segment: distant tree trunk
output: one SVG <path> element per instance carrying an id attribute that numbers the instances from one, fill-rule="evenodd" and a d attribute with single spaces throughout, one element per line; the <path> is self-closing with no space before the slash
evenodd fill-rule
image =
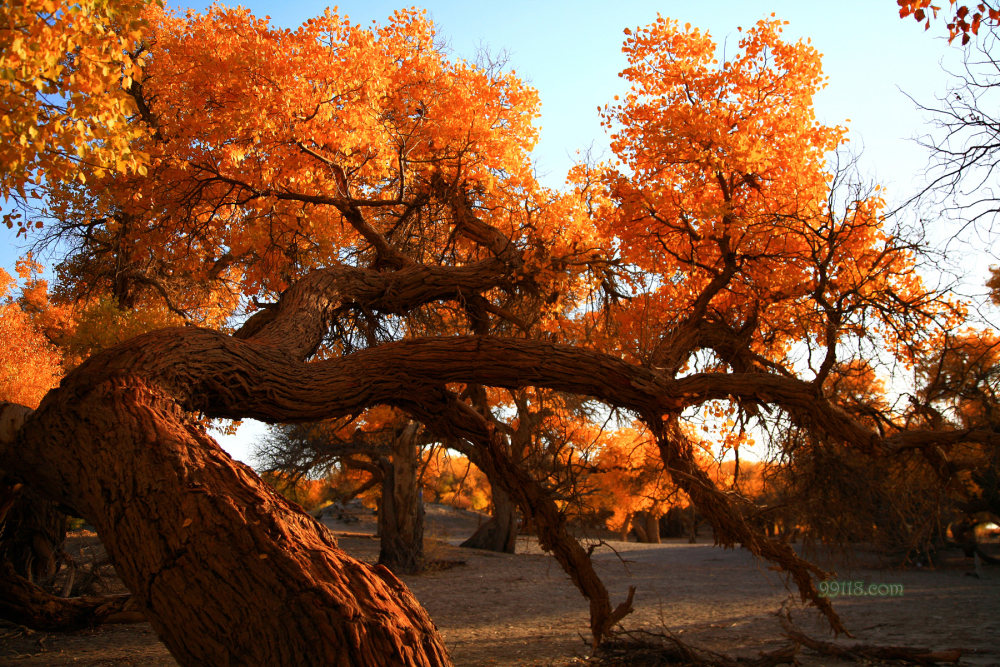
<path id="1" fill-rule="evenodd" d="M 647 543 L 653 543 L 657 544 L 661 543 L 660 528 L 660 517 L 659 513 L 651 510 L 645 513 L 645 518 Z"/>
<path id="2" fill-rule="evenodd" d="M 644 512 L 636 512 L 632 518 L 632 529 L 630 532 L 635 534 L 637 542 L 642 543 L 646 543 L 648 540 L 646 533 L 646 523 L 644 517 Z"/>
<path id="3" fill-rule="evenodd" d="M 628 542 L 629 536 L 632 530 L 632 526 L 634 515 L 633 513 L 628 513 L 626 516 L 624 521 L 620 530 L 620 539 L 624 542 Z"/>
<path id="4" fill-rule="evenodd" d="M 493 509 L 491 518 L 479 527 L 473 535 L 461 543 L 460 547 L 474 548 L 506 553 L 515 553 L 517 534 L 517 515 L 516 506 L 509 494 L 495 484 L 491 484 L 491 490 Z"/>
<path id="5" fill-rule="evenodd" d="M 382 458 L 379 462 L 383 472 L 382 492 L 378 515 L 378 524 L 380 539 L 379 563 L 397 572 L 410 574 L 420 572 L 424 568 L 423 537 L 424 504 L 417 479 L 417 448 L 416 437 L 419 427 L 417 423 L 411 422 L 394 438 L 392 460 Z"/>
<path id="6" fill-rule="evenodd" d="M 40 583 L 52 577 L 58 569 L 58 558 L 64 544 L 67 525 L 67 516 L 57 509 L 55 503 L 39 494 L 29 486 L 18 483 L 13 477 L 8 475 L 0 479 L 0 562 L 10 563 L 15 573 L 31 582 Z"/>
<path id="7" fill-rule="evenodd" d="M 653 511 L 644 510 L 634 514 L 632 518 L 632 526 L 639 542 L 644 543 L 661 543 L 659 519 L 659 514 Z"/>
<path id="8" fill-rule="evenodd" d="M 662 535 L 669 538 L 678 538 L 687 536 L 688 534 L 686 515 L 686 509 L 675 505 L 670 507 L 664 516 L 664 529 Z"/>

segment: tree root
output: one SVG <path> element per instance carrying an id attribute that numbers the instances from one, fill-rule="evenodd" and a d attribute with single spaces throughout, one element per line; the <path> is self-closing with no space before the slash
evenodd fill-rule
<path id="1" fill-rule="evenodd" d="M 129 594 L 102 596 L 88 596 L 64 598 L 49 593 L 40 587 L 17 574 L 10 563 L 0 563 L 0 618 L 40 631 L 71 631 L 102 624 L 146 622 L 146 618 L 138 609 Z"/>

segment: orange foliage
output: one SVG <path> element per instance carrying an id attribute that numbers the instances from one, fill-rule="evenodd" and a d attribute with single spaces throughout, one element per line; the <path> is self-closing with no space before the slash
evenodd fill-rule
<path id="1" fill-rule="evenodd" d="M 120 308 L 114 300 L 105 295 L 94 295 L 78 299 L 68 298 L 62 294 L 52 294 L 47 281 L 38 277 L 43 267 L 29 255 L 17 261 L 17 270 L 23 282 L 19 303 L 39 333 L 60 351 L 63 368 L 67 372 L 94 353 L 144 333 L 169 326 L 178 326 L 184 323 L 183 319 L 171 312 L 155 299 L 145 300 L 128 309 Z"/>
<path id="2" fill-rule="evenodd" d="M 366 29 L 329 10 L 294 30 L 273 27 L 244 9 L 210 8 L 206 14 L 171 15 L 155 5 L 145 9 L 151 38 L 142 73 L 142 93 L 156 134 L 148 144 L 154 178 L 110 178 L 111 201 L 97 202 L 115 218 L 107 223 L 110 234 L 118 233 L 123 220 L 139 220 L 129 239 L 140 248 L 153 248 L 175 273 L 215 278 L 220 262 L 232 272 L 227 278 L 251 296 L 263 289 L 282 290 L 298 274 L 365 245 L 356 228 L 344 221 L 358 212 L 348 200 L 376 206 L 366 212 L 367 223 L 382 233 L 398 221 L 395 210 L 383 216 L 378 207 L 402 204 L 416 192 L 459 180 L 499 207 L 493 224 L 515 235 L 519 227 L 500 206 L 514 193 L 536 188 L 527 157 L 536 140 L 537 93 L 513 76 L 445 58 L 435 45 L 435 29 L 420 11 L 397 11 L 385 26 Z M 412 219 L 404 233 L 428 251 L 447 242 L 448 228 L 434 215 Z"/>
<path id="3" fill-rule="evenodd" d="M 596 472 L 587 480 L 595 486 L 597 508 L 610 513 L 606 523 L 609 529 L 618 532 L 627 531 L 633 516 L 639 512 L 649 512 L 658 517 L 666 513 L 670 506 L 680 502 L 679 493 L 664 467 L 656 444 L 648 434 L 636 428 L 628 428 L 608 433 L 600 440 L 600 449 L 593 461 Z"/>
<path id="4" fill-rule="evenodd" d="M 0 305 L 0 339 L 3 343 L 0 347 L 0 401 L 7 401 L 35 408 L 47 391 L 56 386 L 62 375 L 61 358 L 59 353 L 38 330 L 30 317 L 17 302 L 11 300 L 10 295 L 15 282 L 8 273 L 0 269 L 0 299 L 5 299 Z"/>
<path id="5" fill-rule="evenodd" d="M 130 55 L 143 36 L 139 14 L 145 2 L 134 0 L 64 2 L 60 0 L 10 0 L 0 4 L 0 72 L 4 81 L 0 95 L 0 197 L 26 196 L 26 190 L 47 181 L 86 180 L 87 170 L 99 175 L 107 171 L 140 170 L 145 156 L 132 148 L 132 141 L 145 130 L 125 121 L 136 109 L 126 91 L 136 73 Z M 9 213 L 4 217 L 8 228 L 16 222 L 23 229 L 28 223 Z"/>
<path id="6" fill-rule="evenodd" d="M 886 393 L 885 379 L 880 378 L 873 367 L 865 360 L 855 359 L 834 367 L 827 381 L 827 389 L 837 403 L 873 428 L 878 427 L 872 420 L 872 415 L 880 413 L 886 414 L 890 408 Z"/>
<path id="7" fill-rule="evenodd" d="M 286 498 L 300 505 L 307 510 L 312 510 L 318 507 L 328 498 L 330 485 L 327 479 L 309 479 L 298 477 L 293 477 L 277 471 L 268 471 L 261 474 L 263 479 Z"/>
<path id="8" fill-rule="evenodd" d="M 490 485 L 484 474 L 464 456 L 441 447 L 436 447 L 424 453 L 423 469 L 420 479 L 424 493 L 425 502 L 440 503 L 449 505 L 462 509 L 477 511 L 488 511 L 491 501 Z"/>
<path id="9" fill-rule="evenodd" d="M 845 360 L 835 352 L 846 339 L 874 338 L 904 363 L 914 363 L 941 345 L 944 332 L 962 320 L 964 310 L 926 289 L 915 269 L 914 250 L 886 231 L 880 190 L 840 193 L 828 159 L 845 142 L 846 128 L 817 122 L 812 101 L 824 84 L 819 53 L 807 42 L 785 42 L 780 21 L 767 18 L 744 32 L 733 57 L 721 64 L 709 34 L 664 18 L 626 34 L 628 94 L 602 110 L 617 162 L 572 170 L 570 193 L 550 193 L 535 183 L 529 157 L 537 136 L 538 95 L 513 74 L 449 59 L 435 44 L 434 27 L 419 10 L 396 11 L 386 25 L 363 29 L 331 10 L 293 30 L 277 28 L 243 8 L 219 8 L 178 16 L 153 3 L 142 11 L 148 43 L 135 66 L 120 52 L 140 34 L 131 21 L 106 44 L 92 15 L 129 20 L 137 6 L 123 4 L 106 16 L 86 2 L 59 19 L 79 20 L 84 47 L 79 76 L 47 68 L 22 74 L 38 89 L 33 113 L 57 91 L 67 91 L 67 108 L 44 111 L 70 138 L 11 134 L 23 148 L 0 186 L 0 195 L 24 180 L 55 149 L 50 190 L 53 217 L 79 225 L 102 256 L 78 255 L 63 265 L 64 292 L 51 300 L 44 281 L 28 282 L 21 300 L 38 327 L 64 348 L 70 363 L 121 339 L 180 320 L 159 298 L 206 326 L 221 327 L 242 297 L 275 296 L 309 270 L 339 262 L 390 270 L 401 254 L 411 261 L 455 267 L 502 254 L 454 210 L 466 204 L 515 251 L 504 286 L 481 294 L 483 330 L 547 338 L 615 353 L 673 378 L 696 364 L 705 372 L 800 374 L 792 351 L 807 348 L 817 387 L 855 413 L 887 409 L 882 382 L 869 364 Z M 514 398 L 518 418 L 510 420 L 513 456 L 559 492 L 575 484 L 577 472 L 592 462 L 591 484 L 618 529 L 637 511 L 659 514 L 679 498 L 650 436 L 633 427 L 605 434 L 585 408 L 527 389 Z M 487 480 L 465 459 L 439 447 L 426 455 L 423 482 L 429 500 L 482 510 L 490 504 Z M 463 293 L 463 305 L 428 306 L 394 329 L 392 335 L 445 335 L 477 329 Z M 706 429 L 724 449 L 737 450 L 751 438 L 735 420 L 735 401 L 704 404 Z M 332 438 L 389 437 L 393 414 L 377 408 L 358 422 L 334 424 Z M 84 175 L 85 187 L 64 184 L 66 150 L 101 165 L 99 150 L 118 147 L 124 166 L 100 166 Z M 982 19 L 958 7 L 952 34 L 976 32 Z M 139 108 L 116 87 L 103 108 L 96 95 L 121 77 Z M 46 54 L 66 45 L 47 34 L 54 19 L 39 23 Z M 293 487 L 305 504 L 316 502 L 318 481 Z M 900 2 L 901 14 L 922 18 L 927 1 Z M 114 139 L 75 121 L 84 108 Z M 5 52 L 4 58 L 25 58 L 24 35 Z M 108 114 L 139 111 L 127 129 Z M 511 404 L 500 391 L 486 393 L 492 407 Z M 112 284 L 127 273 L 146 290 Z M 120 55 L 96 66 L 110 42 Z M 596 306 L 595 293 L 614 305 Z"/>
<path id="10" fill-rule="evenodd" d="M 963 428 L 980 427 L 996 423 L 1000 404 L 1000 335 L 996 331 L 968 329 L 946 337 L 938 353 L 918 366 L 918 375 L 925 385 L 920 393 L 923 400 L 939 409 L 954 423 Z"/>
<path id="11" fill-rule="evenodd" d="M 722 64 L 716 58 L 716 46 L 707 33 L 663 18 L 628 35 L 624 48 L 630 65 L 621 75 L 632 85 L 625 97 L 602 111 L 619 163 L 591 172 L 575 171 L 579 193 L 585 183 L 596 224 L 637 276 L 629 287 L 635 298 L 620 308 L 619 332 L 609 345 L 631 344 L 624 350 L 676 372 L 699 344 L 697 336 L 672 341 L 663 329 L 701 326 L 709 318 L 715 327 L 746 339 L 759 357 L 784 365 L 793 345 L 814 340 L 829 349 L 848 336 L 873 336 L 904 360 L 932 347 L 927 332 L 936 316 L 953 326 L 965 313 L 926 289 L 916 271 L 911 247 L 884 231 L 883 200 L 878 190 L 842 192 L 839 204 L 831 190 L 844 185 L 829 168 L 829 157 L 845 140 L 845 129 L 817 123 L 811 100 L 824 84 L 818 51 L 806 42 L 788 43 L 781 38 L 783 22 L 770 18 L 745 31 L 734 56 Z"/>

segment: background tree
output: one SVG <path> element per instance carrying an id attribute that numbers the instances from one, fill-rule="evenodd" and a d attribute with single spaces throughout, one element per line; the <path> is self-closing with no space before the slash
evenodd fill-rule
<path id="1" fill-rule="evenodd" d="M 57 350 L 38 329 L 30 316 L 13 297 L 12 292 L 16 282 L 6 271 L 0 270 L 0 327 L 0 335 L 6 343 L 0 355 L 0 398 L 7 402 L 16 403 L 35 408 L 46 393 L 56 385 L 63 373 L 61 356 Z M 31 277 L 31 264 L 29 260 L 18 263 L 19 277 L 24 281 Z"/>
<path id="2" fill-rule="evenodd" d="M 299 490 L 303 477 L 328 472 L 336 465 L 362 470 L 368 474 L 369 481 L 356 485 L 350 492 L 352 498 L 375 485 L 382 486 L 378 500 L 378 534 L 380 538 L 379 563 L 399 573 L 415 573 L 424 569 L 423 542 L 423 504 L 420 469 L 423 448 L 420 426 L 398 411 L 384 408 L 367 411 L 363 419 L 352 419 L 275 429 L 265 445 L 258 449 L 258 457 L 263 459 L 265 469 L 278 476 L 288 476 L 289 489 Z"/>
<path id="3" fill-rule="evenodd" d="M 593 463 L 600 502 L 610 514 L 607 520 L 608 528 L 617 532 L 625 539 L 634 531 L 640 542 L 660 543 L 660 521 L 678 495 L 678 491 L 664 467 L 656 444 L 650 436 L 641 429 L 628 428 L 609 433 Z"/>
<path id="4" fill-rule="evenodd" d="M 429 448 L 425 456 L 425 467 L 421 472 L 421 479 L 425 493 L 425 499 L 429 502 L 449 505 L 461 509 L 482 512 L 489 509 L 491 491 L 489 482 L 483 474 L 467 457 L 441 446 Z"/>
<path id="5" fill-rule="evenodd" d="M 48 391 L 56 386 L 63 373 L 61 354 L 37 328 L 31 317 L 13 297 L 14 278 L 0 269 L 0 334 L 5 343 L 0 355 L 0 400 L 35 408 Z M 31 581 L 44 581 L 55 573 L 66 520 L 48 503 L 24 490 L 21 480 L 0 471 L 0 559 L 10 564 L 15 572 Z M 26 260 L 18 263 L 19 278 L 26 281 L 31 279 L 32 262 Z M 28 508 L 34 505 L 44 506 L 44 511 L 33 513 Z"/>

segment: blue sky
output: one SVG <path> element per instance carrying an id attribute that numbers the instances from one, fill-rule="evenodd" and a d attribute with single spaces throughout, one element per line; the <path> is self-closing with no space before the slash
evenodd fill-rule
<path id="1" fill-rule="evenodd" d="M 734 0 L 693 2 L 689 0 L 637 0 L 556 2 L 509 0 L 503 3 L 427 2 L 423 6 L 437 25 L 439 36 L 449 44 L 454 57 L 473 59 L 480 48 L 508 52 L 510 67 L 539 90 L 542 102 L 541 139 L 534 157 L 544 183 L 558 188 L 577 151 L 592 146 L 598 155 L 608 145 L 599 125 L 597 109 L 624 89 L 617 73 L 625 66 L 621 48 L 624 28 L 650 24 L 658 13 L 709 30 L 716 42 L 734 50 L 738 39 L 737 26 L 748 26 L 772 13 L 790 22 L 785 33 L 788 38 L 809 38 L 823 55 L 828 85 L 815 101 L 820 122 L 849 125 L 853 149 L 863 150 L 862 170 L 886 186 L 889 201 L 903 201 L 920 186 L 929 155 L 912 140 L 930 129 L 925 118 L 903 92 L 928 105 L 945 92 L 950 79 L 940 63 L 954 69 L 960 63 L 959 48 L 947 45 L 940 22 L 926 33 L 911 19 L 899 20 L 896 3 L 889 0 L 843 0 L 832 2 Z M 270 15 L 274 24 L 293 27 L 323 11 L 326 4 L 300 1 L 280 3 L 244 2 L 257 16 Z M 338 10 L 363 26 L 384 19 L 401 4 L 380 0 L 341 2 Z M 11 272 L 24 240 L 1 228 L 0 267 Z M 245 458 L 247 435 L 224 443 L 238 458 Z M 187 3 L 167 2 L 171 7 L 185 7 Z M 986 261 L 981 270 L 985 282 Z"/>

